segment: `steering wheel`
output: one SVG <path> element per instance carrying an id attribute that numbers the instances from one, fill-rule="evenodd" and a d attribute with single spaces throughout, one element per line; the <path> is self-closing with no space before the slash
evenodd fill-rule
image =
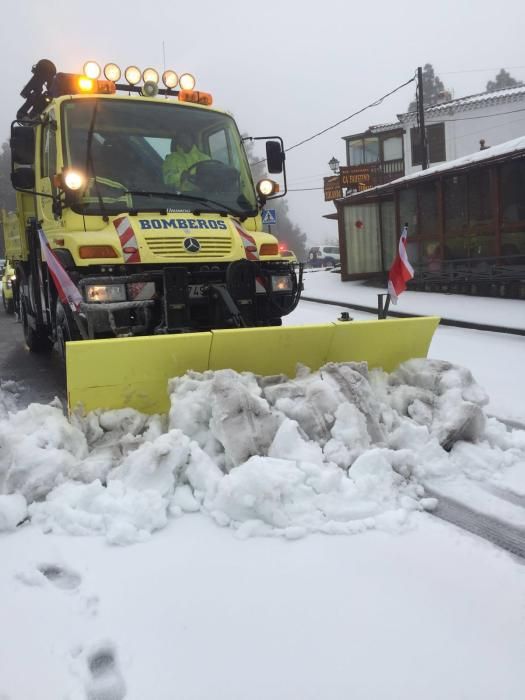
<path id="1" fill-rule="evenodd" d="M 225 164 L 221 161 L 213 159 L 209 159 L 196 162 L 183 172 L 181 176 L 181 184 L 187 182 L 203 190 L 214 190 L 221 191 L 220 185 L 230 184 L 225 190 L 233 189 L 232 185 L 234 181 L 238 187 L 239 174 L 237 170 Z"/>

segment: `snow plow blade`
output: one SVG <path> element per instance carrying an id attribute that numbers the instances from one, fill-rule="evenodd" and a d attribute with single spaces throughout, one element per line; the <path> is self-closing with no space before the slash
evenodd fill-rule
<path id="1" fill-rule="evenodd" d="M 408 359 L 426 356 L 434 332 L 439 322 L 438 316 L 417 318 L 338 322 L 312 325 L 215 330 L 199 333 L 74 341 L 67 344 L 66 363 L 68 406 L 70 412 L 78 408 L 83 411 L 131 407 L 148 414 L 168 412 L 170 405 L 167 389 L 168 380 L 189 370 L 200 371 L 230 368 L 239 372 L 248 371 L 263 375 L 285 374 L 294 378 L 298 362 L 315 371 L 328 362 L 367 361 L 370 368 L 380 367 L 389 372 Z"/>

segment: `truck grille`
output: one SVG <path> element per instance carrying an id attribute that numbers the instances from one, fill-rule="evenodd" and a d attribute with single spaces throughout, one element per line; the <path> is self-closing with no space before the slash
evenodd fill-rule
<path id="1" fill-rule="evenodd" d="M 184 239 L 171 237 L 145 236 L 145 241 L 150 252 L 155 256 L 161 258 L 195 259 L 204 257 L 213 259 L 224 258 L 232 254 L 232 243 L 231 238 L 221 237 L 204 237 L 192 236 L 199 241 L 201 247 L 199 252 L 195 253 L 189 252 L 183 247 L 183 243 Z"/>

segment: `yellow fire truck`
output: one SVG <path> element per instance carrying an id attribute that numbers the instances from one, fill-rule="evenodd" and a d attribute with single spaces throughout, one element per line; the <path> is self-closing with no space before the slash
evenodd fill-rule
<path id="1" fill-rule="evenodd" d="M 193 75 L 165 71 L 161 81 L 156 70 L 127 67 L 122 78 L 117 64 L 100 65 L 90 60 L 80 74 L 60 73 L 47 58 L 33 66 L 31 78 L 20 94 L 24 100 L 11 127 L 12 183 L 17 192 L 17 210 L 4 220 L 6 252 L 16 271 L 16 299 L 27 345 L 32 352 L 49 352 L 55 343 L 66 360 L 70 408 L 81 401 L 85 409 L 129 405 L 150 413 L 167 408 L 166 379 L 189 369 L 199 370 L 223 366 L 257 371 L 265 361 L 264 373 L 294 369 L 305 343 L 304 331 L 310 334 L 307 345 L 331 344 L 335 324 L 302 329 L 302 339 L 291 329 L 279 329 L 281 318 L 297 307 L 302 285 L 302 266 L 280 256 L 278 239 L 262 230 L 261 209 L 268 199 L 286 194 L 285 156 L 281 138 L 266 137 L 266 171 L 280 176 L 284 187 L 265 177 L 254 186 L 240 135 L 232 116 L 211 107 L 212 95 L 196 90 Z"/>

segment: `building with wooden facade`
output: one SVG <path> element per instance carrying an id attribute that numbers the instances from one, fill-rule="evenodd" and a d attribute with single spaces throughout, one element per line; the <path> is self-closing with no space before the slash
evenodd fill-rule
<path id="1" fill-rule="evenodd" d="M 525 299 L 525 136 L 475 153 L 416 172 L 391 182 L 348 195 L 335 201 L 337 209 L 341 255 L 341 274 L 343 280 L 385 276 L 393 260 L 402 226 L 408 224 L 407 254 L 417 273 L 413 285 L 422 289 L 499 295 Z"/>
<path id="2" fill-rule="evenodd" d="M 486 147 L 496 145 L 520 136 L 525 133 L 525 85 L 445 101 L 424 107 L 428 154 L 428 161 L 430 165 L 453 160 Z M 340 169 L 340 187 L 355 191 L 383 184 L 421 169 L 422 155 L 416 111 L 397 115 L 399 121 L 388 124 L 370 126 L 367 131 L 344 137 L 346 148 L 347 164 Z"/>

